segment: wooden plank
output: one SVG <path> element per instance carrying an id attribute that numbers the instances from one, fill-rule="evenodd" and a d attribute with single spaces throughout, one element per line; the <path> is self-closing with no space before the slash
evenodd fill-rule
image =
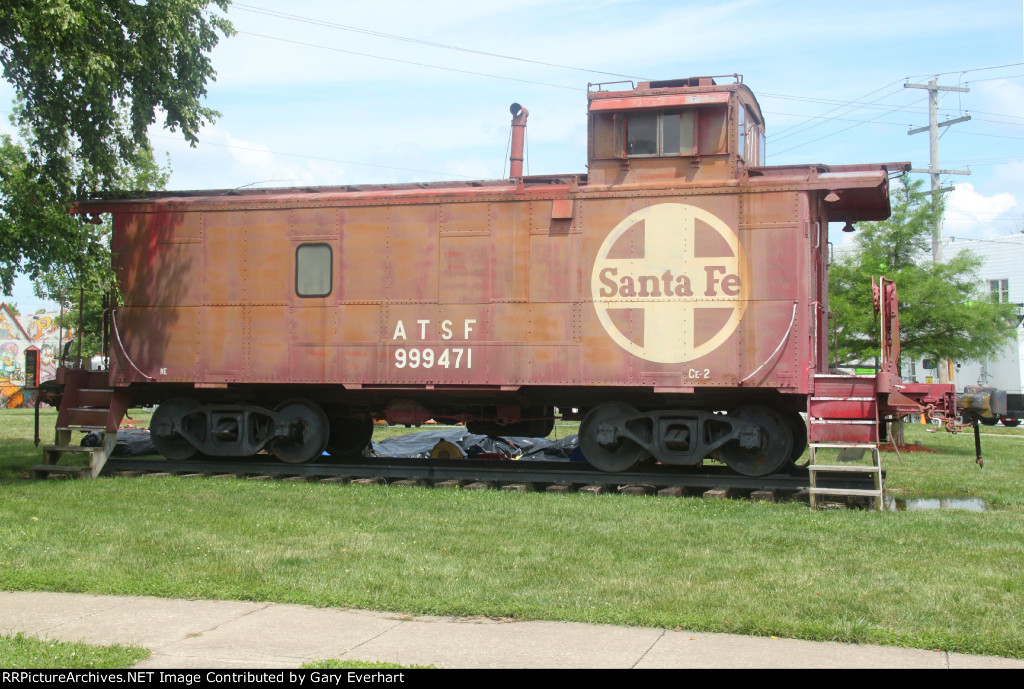
<path id="1" fill-rule="evenodd" d="M 849 465 L 814 465 L 808 464 L 806 468 L 812 472 L 822 471 L 829 472 L 843 472 L 874 473 L 880 473 L 881 467 L 877 465 L 868 466 L 864 465 L 851 466 Z"/>
<path id="2" fill-rule="evenodd" d="M 880 490 L 829 488 L 823 488 L 813 487 L 808 489 L 810 495 L 827 495 L 850 496 L 881 497 L 884 491 Z"/>

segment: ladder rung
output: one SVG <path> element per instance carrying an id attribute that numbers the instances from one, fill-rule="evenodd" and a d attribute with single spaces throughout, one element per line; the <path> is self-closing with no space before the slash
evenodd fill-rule
<path id="1" fill-rule="evenodd" d="M 102 450 L 102 447 L 94 447 L 75 445 L 46 445 L 42 449 L 47 452 L 76 453 L 90 453 L 97 450 Z"/>
<path id="2" fill-rule="evenodd" d="M 882 468 L 878 465 L 873 465 L 869 466 L 861 465 L 813 465 L 809 464 L 805 467 L 812 472 L 818 471 L 831 472 L 870 473 L 879 473 Z"/>
<path id="3" fill-rule="evenodd" d="M 882 497 L 884 491 L 873 489 L 852 489 L 830 488 L 824 488 L 810 487 L 807 491 L 813 495 L 844 495 L 855 496 L 878 497 Z"/>
<path id="4" fill-rule="evenodd" d="M 40 465 L 32 466 L 32 471 L 39 472 L 60 473 L 64 473 L 68 474 L 73 473 L 82 473 L 90 470 L 89 466 L 52 465 L 49 464 L 44 464 Z"/>

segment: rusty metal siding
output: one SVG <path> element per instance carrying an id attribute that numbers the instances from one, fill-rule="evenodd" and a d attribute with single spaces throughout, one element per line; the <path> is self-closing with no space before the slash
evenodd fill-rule
<path id="1" fill-rule="evenodd" d="M 438 230 L 438 208 L 434 206 L 423 206 L 418 205 L 380 209 L 382 224 L 386 226 L 388 241 L 387 251 L 388 261 L 387 269 L 389 282 L 386 297 L 391 301 L 401 301 L 435 303 L 438 298 L 439 265 L 437 258 Z M 341 267 L 363 274 L 373 269 L 375 262 L 372 257 L 357 255 L 345 256 Z"/>
<path id="2" fill-rule="evenodd" d="M 289 333 L 293 332 L 293 326 L 289 321 L 289 309 L 283 305 L 258 304 L 247 307 L 248 325 L 243 344 L 246 363 L 244 368 L 247 381 L 255 382 L 272 382 L 288 379 L 291 363 L 289 356 L 290 340 L 282 335 L 282 331 Z"/>
<path id="3" fill-rule="evenodd" d="M 438 196 L 433 203 L 361 206 L 211 209 L 207 200 L 193 212 L 119 214 L 115 239 L 127 302 L 121 316 L 133 361 L 159 380 L 191 382 L 341 383 L 347 386 L 453 385 L 478 387 L 610 385 L 654 388 L 666 391 L 739 386 L 804 390 L 810 345 L 806 338 L 811 300 L 805 283 L 811 251 L 801 190 L 704 189 L 595 193 L 561 189 L 558 213 L 549 188 L 514 199 L 468 200 Z M 608 323 L 626 340 L 672 338 L 685 322 L 692 345 L 705 350 L 689 359 L 666 361 L 640 356 L 615 341 L 599 317 L 592 276 L 599 260 L 635 261 L 641 274 L 648 242 L 656 250 L 674 241 L 671 228 L 623 233 L 622 244 L 604 247 L 608 235 L 633 214 L 668 206 L 686 206 L 729 229 L 718 232 L 699 219 L 681 255 L 697 262 L 672 268 L 680 276 L 688 270 L 694 299 L 679 309 L 628 301 L 609 310 Z M 332 294 L 303 299 L 295 293 L 295 249 L 307 242 L 326 243 L 333 250 Z M 742 284 L 746 303 L 717 302 L 703 293 Z M 140 380 L 120 359 L 116 359 L 117 381 Z M 741 255 L 731 257 L 724 236 L 734 232 Z M 743 311 L 733 330 L 721 336 L 737 308 Z M 737 283 L 724 283 L 730 268 L 735 262 Z M 663 283 L 649 275 L 647 286 Z"/>
<path id="4" fill-rule="evenodd" d="M 372 303 L 382 299 L 390 279 L 389 266 L 386 262 L 389 237 L 385 227 L 381 226 L 379 209 L 372 207 L 352 207 L 335 210 L 339 215 L 339 249 L 337 258 L 339 287 L 338 300 L 345 303 Z M 346 270 L 345 265 L 358 265 L 359 260 L 373 263 L 377 270 Z"/>
<path id="5" fill-rule="evenodd" d="M 806 277 L 808 263 L 809 245 L 804 208 L 806 196 L 798 191 L 743 195 L 743 219 L 740 230 L 747 256 L 753 297 L 747 308 L 754 315 L 741 326 L 747 346 L 737 366 L 747 376 L 764 364 L 764 369 L 749 380 L 753 383 L 787 389 L 807 389 L 806 359 L 809 348 L 804 335 L 808 330 L 808 295 Z M 777 338 L 775 343 L 761 335 L 770 333 Z M 783 349 L 773 356 L 776 349 L 783 342 Z"/>

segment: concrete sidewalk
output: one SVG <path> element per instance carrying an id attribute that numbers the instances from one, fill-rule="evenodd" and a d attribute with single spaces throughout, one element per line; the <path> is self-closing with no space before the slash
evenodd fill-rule
<path id="1" fill-rule="evenodd" d="M 140 646 L 152 649 L 153 655 L 136 668 L 293 669 L 310 660 L 333 658 L 455 668 L 1023 668 L 1024 661 L 923 650 L 600 625 L 465 618 L 417 617 L 397 614 L 279 604 L 0 591 L 0 634 L 26 633 L 40 638 Z"/>

